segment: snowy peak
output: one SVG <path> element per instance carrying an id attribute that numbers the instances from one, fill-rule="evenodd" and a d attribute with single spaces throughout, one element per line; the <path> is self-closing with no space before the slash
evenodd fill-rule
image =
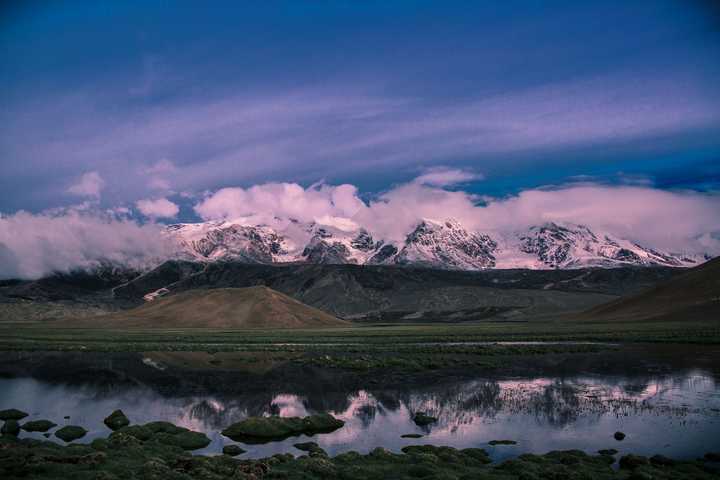
<path id="1" fill-rule="evenodd" d="M 547 223 L 541 226 L 531 227 L 527 233 L 520 236 L 518 247 L 521 252 L 533 255 L 547 268 L 575 268 L 592 266 L 607 267 L 628 265 L 649 266 L 692 266 L 698 262 L 686 256 L 659 252 L 642 246 L 628 240 L 621 239 L 609 234 L 597 234 L 585 225 Z"/>
<path id="2" fill-rule="evenodd" d="M 467 231 L 460 223 L 453 219 L 449 219 L 443 222 L 424 220 L 407 236 L 404 246 L 395 258 L 393 263 L 401 265 L 420 265 L 444 268 L 471 270 L 495 267 L 495 258 L 493 254 L 498 244 L 487 235 Z"/>
<path id="3" fill-rule="evenodd" d="M 195 260 L 207 261 L 226 260 L 237 260 L 255 263 L 273 263 L 281 260 L 288 254 L 284 238 L 272 229 L 264 226 L 247 226 L 223 222 L 210 222 L 197 224 L 178 224 L 168 226 L 167 232 L 180 248 L 180 257 Z"/>
<path id="4" fill-rule="evenodd" d="M 364 228 L 354 232 L 348 232 L 335 228 L 323 226 L 317 226 L 312 229 L 314 234 L 301 254 L 304 260 L 312 263 L 329 264 L 365 264 L 374 252 L 377 246 L 372 237 Z"/>
<path id="5" fill-rule="evenodd" d="M 708 258 L 662 252 L 604 232 L 595 231 L 585 225 L 549 223 L 532 227 L 522 232 L 490 235 L 469 230 L 453 218 L 441 221 L 424 219 L 399 243 L 386 242 L 362 228 L 347 230 L 333 226 L 293 221 L 281 222 L 275 227 L 227 221 L 169 225 L 165 233 L 177 246 L 174 258 L 206 262 L 230 260 L 252 263 L 271 263 L 304 262 L 322 264 L 394 265 L 466 270 L 497 268 L 565 269 L 589 267 L 650 266 L 692 266 L 702 262 Z"/>

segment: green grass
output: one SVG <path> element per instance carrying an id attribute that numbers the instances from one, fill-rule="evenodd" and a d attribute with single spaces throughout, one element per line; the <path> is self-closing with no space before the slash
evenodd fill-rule
<path id="1" fill-rule="evenodd" d="M 26 324 L 0 324 L 0 350 L 118 351 L 274 351 L 291 352 L 339 350 L 358 353 L 385 349 L 397 352 L 409 348 L 415 351 L 426 348 L 436 352 L 444 345 L 455 350 L 462 347 L 448 344 L 468 342 L 573 341 L 608 342 L 654 342 L 720 344 L 720 326 L 715 322 L 576 323 L 565 321 L 551 322 L 499 322 L 479 324 L 456 324 L 377 325 L 346 328 L 291 330 L 229 330 L 195 329 L 132 330 L 53 328 L 46 323 Z"/>

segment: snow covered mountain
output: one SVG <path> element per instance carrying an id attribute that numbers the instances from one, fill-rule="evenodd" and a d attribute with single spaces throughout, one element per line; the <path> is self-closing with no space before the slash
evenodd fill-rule
<path id="1" fill-rule="evenodd" d="M 595 266 L 600 267 L 610 267 L 627 265 L 646 266 L 658 265 L 679 267 L 695 265 L 705 260 L 684 255 L 666 253 L 642 246 L 634 242 L 616 237 L 606 233 L 600 234 L 583 225 L 559 225 L 552 222 L 544 225 L 531 227 L 528 232 L 520 237 L 519 250 L 536 258 L 547 268 L 560 268 L 565 269 Z"/>
<path id="2" fill-rule="evenodd" d="M 265 225 L 248 225 L 227 221 L 169 225 L 166 233 L 176 247 L 175 258 L 206 262 L 232 260 L 253 263 L 272 263 L 305 262 L 323 264 L 395 265 L 467 270 L 494 268 L 569 269 L 593 266 L 609 268 L 629 265 L 646 266 L 691 266 L 704 262 L 708 257 L 661 252 L 606 233 L 598 233 L 583 225 L 549 223 L 532 227 L 525 231 L 502 235 L 469 231 L 453 218 L 442 221 L 424 219 L 400 242 L 394 243 L 376 239 L 363 228 L 343 228 L 315 223 L 304 224 L 291 219 L 273 228 Z"/>

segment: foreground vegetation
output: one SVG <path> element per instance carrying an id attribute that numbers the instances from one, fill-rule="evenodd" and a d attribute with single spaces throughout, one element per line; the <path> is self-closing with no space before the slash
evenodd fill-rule
<path id="1" fill-rule="evenodd" d="M 459 449 L 426 445 L 406 446 L 399 455 L 378 447 L 365 456 L 352 451 L 331 458 L 314 442 L 305 442 L 296 446 L 309 454 L 298 457 L 285 453 L 258 460 L 240 460 L 233 457 L 232 453 L 242 453 L 242 449 L 227 449 L 231 454 L 212 456 L 191 455 L 187 450 L 199 447 L 174 440 L 175 434 L 166 433 L 172 425 L 162 425 L 168 428 L 124 427 L 103 438 L 93 440 L 90 444 L 69 444 L 64 446 L 52 442 L 5 435 L 0 436 L 0 478 L 75 479 L 111 480 L 126 478 L 191 480 L 248 479 L 413 479 L 418 478 L 449 479 L 528 480 L 545 478 L 570 479 L 675 479 L 682 478 L 705 479 L 718 478 L 717 464 L 710 461 L 719 459 L 717 454 L 707 454 L 706 458 L 693 461 L 677 461 L 658 455 L 649 458 L 627 454 L 619 459 L 619 469 L 612 468 L 616 461 L 611 450 L 599 455 L 590 455 L 578 450 L 550 452 L 544 455 L 527 454 L 493 465 L 486 451 L 478 448 Z"/>

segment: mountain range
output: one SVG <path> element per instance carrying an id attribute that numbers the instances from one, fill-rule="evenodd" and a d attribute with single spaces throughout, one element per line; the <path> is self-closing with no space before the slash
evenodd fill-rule
<path id="1" fill-rule="evenodd" d="M 410 266 L 459 270 L 505 269 L 512 268 L 545 269 L 573 269 L 590 267 L 655 266 L 688 267 L 697 265 L 709 259 L 708 255 L 695 255 L 662 251 L 604 232 L 597 232 L 585 225 L 548 223 L 510 234 L 484 233 L 470 230 L 454 219 L 439 221 L 424 219 L 400 242 L 389 242 L 375 238 L 364 228 L 342 228 L 314 223 L 304 224 L 291 219 L 281 228 L 228 221 L 220 221 L 169 225 L 164 232 L 174 247 L 172 258 L 197 262 L 230 261 L 265 264 L 290 263 L 381 265 Z"/>

